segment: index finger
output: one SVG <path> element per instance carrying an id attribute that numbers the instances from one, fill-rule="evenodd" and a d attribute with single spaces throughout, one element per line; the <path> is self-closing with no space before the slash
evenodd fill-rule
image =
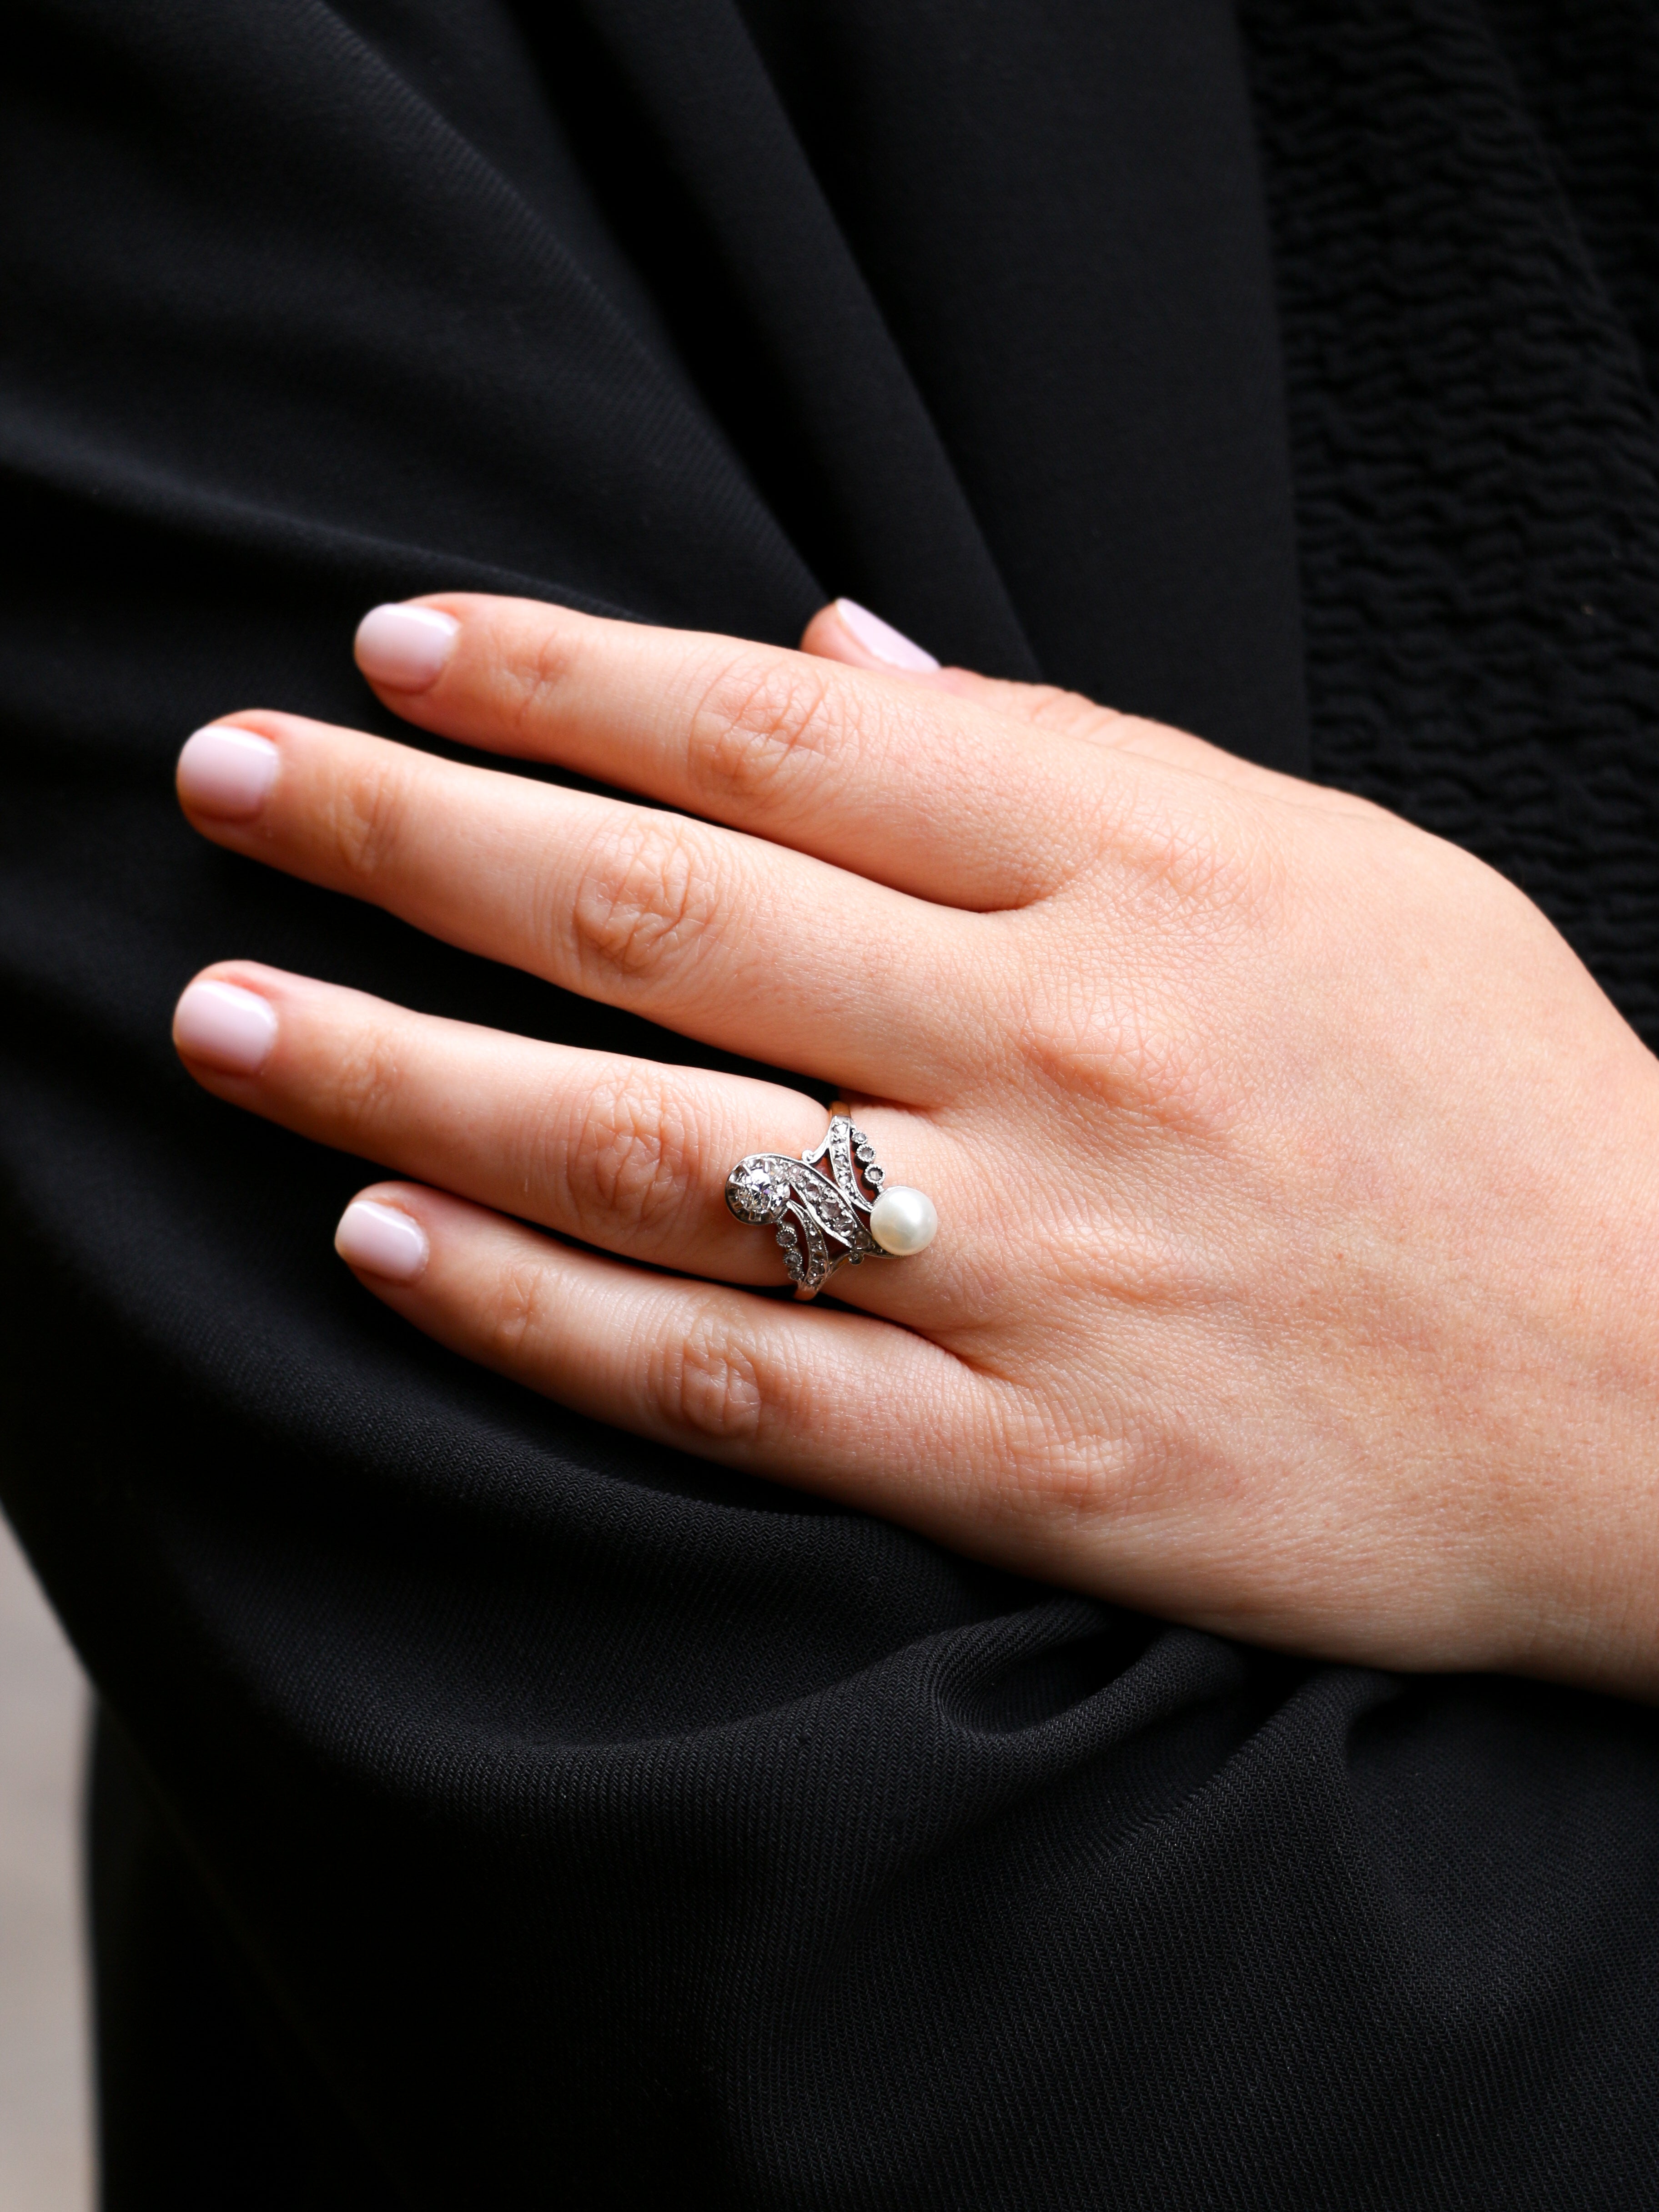
<path id="1" fill-rule="evenodd" d="M 418 726 L 483 750 L 544 760 L 811 854 L 930 901 L 981 910 L 1021 907 L 1054 890 L 1075 864 L 1080 823 L 1098 803 L 1099 760 L 1066 734 L 1034 728 L 977 702 L 811 655 L 726 637 L 605 620 L 555 605 L 480 595 L 450 594 L 371 611 L 358 630 L 358 663 L 388 706 Z"/>

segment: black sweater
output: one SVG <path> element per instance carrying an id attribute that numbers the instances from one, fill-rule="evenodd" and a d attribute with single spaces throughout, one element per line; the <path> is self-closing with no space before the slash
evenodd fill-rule
<path id="1" fill-rule="evenodd" d="M 1659 1739 L 1645 1710 L 1501 1679 L 1414 1680 L 1293 1662 L 1015 1582 L 878 1523 L 603 1431 L 447 1357 L 365 1297 L 331 1256 L 331 1224 L 363 1170 L 202 1097 L 167 1047 L 172 999 L 205 960 L 246 954 L 516 1030 L 713 1059 L 201 844 L 176 815 L 170 765 L 198 721 L 255 701 L 389 728 L 351 670 L 351 625 L 373 600 L 448 585 L 501 589 L 788 641 L 823 597 L 850 592 L 950 659 L 1066 682 L 1380 799 L 1492 858 L 1547 907 L 1651 1042 L 1659 1031 L 1659 16 L 1634 0 L 1245 0 L 1240 27 L 1220 0 L 17 0 L 0 81 L 0 1167 L 8 1223 L 4 1498 L 101 1692 L 94 1849 L 108 2205 L 850 2208 L 1583 2207 L 1659 2203 Z"/>

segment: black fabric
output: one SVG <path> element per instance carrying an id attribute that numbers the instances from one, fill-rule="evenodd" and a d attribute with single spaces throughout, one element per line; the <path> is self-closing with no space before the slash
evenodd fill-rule
<path id="1" fill-rule="evenodd" d="M 1651 5 L 1419 0 L 1385 8 L 1309 7 L 1296 0 L 1246 0 L 1251 54 L 1279 256 L 1316 770 L 1474 849 L 1519 882 L 1566 933 L 1649 1042 L 1659 1043 L 1659 12 Z"/>
<path id="2" fill-rule="evenodd" d="M 362 1295 L 330 1254 L 331 1224 L 362 1171 L 198 1095 L 167 1047 L 172 997 L 202 961 L 242 952 L 517 1030 L 704 1056 L 199 845 L 175 816 L 170 763 L 197 720 L 252 700 L 372 722 L 348 654 L 354 617 L 376 598 L 465 583 L 788 641 L 821 596 L 848 590 L 949 656 L 1062 680 L 1379 795 L 1491 853 L 1545 897 L 1635 1018 L 1654 1020 L 1651 401 L 1650 10 L 1247 2 L 1242 54 L 1226 10 L 1055 0 L 701 0 L 693 7 L 26 0 L 8 26 L 1 389 L 3 1036 L 8 1504 L 106 1705 L 94 1856 L 109 2204 L 906 2207 L 1595 2206 L 1659 2202 L 1651 2048 L 1659 2012 L 1659 1743 L 1645 1711 L 1525 1683 L 1415 1680 L 1294 1664 L 1012 1583 L 886 1527 L 637 1446 L 448 1360 Z"/>
<path id="3" fill-rule="evenodd" d="M 142 1768 L 106 1711 L 98 1717 L 90 1775 L 88 1884 L 100 2051 L 101 2203 L 107 2206 L 234 2205 L 241 2212 L 372 2212 L 402 2203 L 307 2061 L 181 1849 Z"/>

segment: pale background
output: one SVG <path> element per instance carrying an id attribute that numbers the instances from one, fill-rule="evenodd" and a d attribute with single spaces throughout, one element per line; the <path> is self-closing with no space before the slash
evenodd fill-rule
<path id="1" fill-rule="evenodd" d="M 5 1524 L 0 1519 L 0 2212 L 90 2212 L 92 2199 L 85 1987 L 77 1835 L 87 1697 L 80 1671 Z"/>

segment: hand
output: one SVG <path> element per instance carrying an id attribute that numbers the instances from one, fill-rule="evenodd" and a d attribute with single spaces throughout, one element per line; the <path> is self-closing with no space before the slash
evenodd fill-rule
<path id="1" fill-rule="evenodd" d="M 1191 738 L 1058 693 L 877 662 L 857 615 L 820 614 L 801 653 L 595 620 L 551 606 L 455 594 L 369 617 L 358 651 L 383 700 L 418 727 L 640 792 L 654 807 L 580 793 L 276 713 L 246 714 L 185 747 L 179 788 L 192 823 L 220 845 L 380 905 L 425 931 L 690 1035 L 839 1085 L 894 1180 L 932 1194 L 942 1226 L 925 1254 L 842 1269 L 817 1305 L 757 1299 L 743 1286 L 783 1281 L 774 1238 L 732 1218 L 723 1184 L 740 1155 L 815 1145 L 826 1115 L 793 1089 L 573 1050 L 432 1018 L 241 962 L 213 968 L 181 1000 L 175 1036 L 191 1073 L 216 1095 L 416 1180 L 374 1186 L 345 1215 L 340 1247 L 368 1288 L 439 1340 L 593 1417 L 896 1519 L 968 1554 L 1217 1631 L 1310 1654 L 1407 1668 L 1509 1668 L 1652 1694 L 1659 1690 L 1659 1067 L 1535 908 L 1482 864 L 1365 804 L 1252 768 Z"/>

